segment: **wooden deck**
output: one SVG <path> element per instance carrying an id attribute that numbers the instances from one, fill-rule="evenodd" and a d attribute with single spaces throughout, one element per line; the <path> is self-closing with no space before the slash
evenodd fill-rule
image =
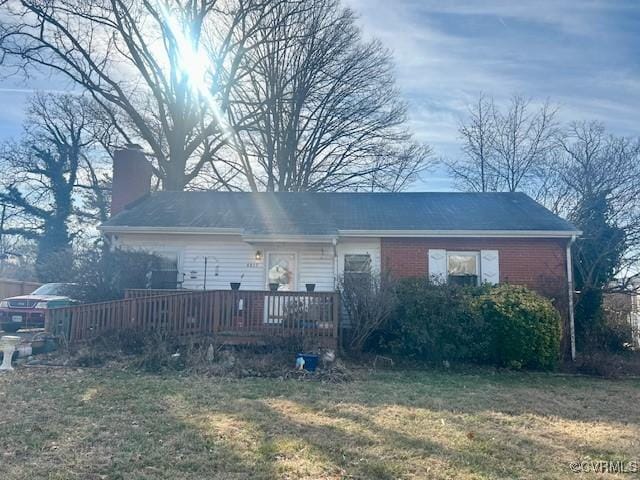
<path id="1" fill-rule="evenodd" d="M 49 332 L 63 337 L 70 343 L 77 343 L 92 339 L 108 331 L 119 329 L 132 329 L 151 332 L 155 331 L 178 337 L 196 337 L 211 336 L 221 343 L 244 344 L 264 344 L 298 338 L 315 346 L 337 348 L 340 305 L 339 294 L 332 292 L 282 292 L 215 290 L 205 291 L 190 291 L 132 290 L 127 293 L 127 298 L 117 301 L 71 306 L 48 310 L 46 327 Z"/>

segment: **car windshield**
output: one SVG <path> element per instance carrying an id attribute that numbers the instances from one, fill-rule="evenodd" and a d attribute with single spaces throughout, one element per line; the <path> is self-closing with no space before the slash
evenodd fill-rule
<path id="1" fill-rule="evenodd" d="M 73 284 L 57 283 L 50 283 L 43 285 L 37 289 L 31 294 L 36 295 L 52 295 L 67 296 L 71 296 L 77 291 L 77 286 Z"/>

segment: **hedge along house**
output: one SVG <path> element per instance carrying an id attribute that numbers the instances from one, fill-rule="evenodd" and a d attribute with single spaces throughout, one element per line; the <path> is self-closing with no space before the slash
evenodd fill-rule
<path id="1" fill-rule="evenodd" d="M 507 282 L 527 286 L 552 299 L 565 318 L 565 346 L 573 351 L 572 287 L 570 257 L 571 244 L 579 233 L 575 227 L 521 193 L 310 193 L 150 192 L 151 169 L 140 150 L 119 150 L 114 159 L 112 218 L 100 228 L 115 246 L 151 251 L 166 259 L 166 266 L 155 287 L 197 289 L 229 289 L 232 283 L 240 283 L 240 290 L 268 290 L 270 284 L 278 284 L 279 290 L 302 291 L 310 284 L 318 291 L 334 291 L 341 275 L 384 270 L 396 277 L 430 277 L 436 281 L 473 284 Z"/>

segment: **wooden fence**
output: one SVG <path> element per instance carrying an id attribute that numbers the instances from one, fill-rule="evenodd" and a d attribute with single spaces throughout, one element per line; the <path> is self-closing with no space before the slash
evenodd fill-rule
<path id="1" fill-rule="evenodd" d="M 51 333 L 64 337 L 71 343 L 86 341 L 110 330 L 127 329 L 149 332 L 155 331 L 178 337 L 214 336 L 222 343 L 241 344 L 269 343 L 273 341 L 296 337 L 315 345 L 333 348 L 337 346 L 340 304 L 339 294 L 331 292 L 280 292 L 219 290 L 215 291 L 183 291 L 166 294 L 151 293 L 147 296 L 141 293 L 129 294 L 128 298 L 116 301 L 72 306 L 52 309 L 47 312 L 46 328 Z"/>
<path id="2" fill-rule="evenodd" d="M 148 297 L 153 296 L 161 296 L 173 294 L 183 294 L 197 292 L 203 292 L 201 291 L 185 289 L 125 289 L 125 299 L 134 298 Z"/>
<path id="3" fill-rule="evenodd" d="M 42 285 L 40 283 L 8 279 L 0 278 L 0 300 L 10 297 L 29 294 Z"/>

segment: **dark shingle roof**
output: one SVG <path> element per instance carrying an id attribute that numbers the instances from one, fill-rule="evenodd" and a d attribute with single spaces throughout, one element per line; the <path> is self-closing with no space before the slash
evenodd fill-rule
<path id="1" fill-rule="evenodd" d="M 301 235 L 333 235 L 339 230 L 418 230 L 441 231 L 536 231 L 571 232 L 577 230 L 571 224 L 557 216 L 522 193 L 465 193 L 441 192 L 407 193 L 262 193 L 209 192 L 158 192 L 143 198 L 105 223 L 105 227 L 127 226 L 132 227 L 219 228 L 241 229 L 245 234 L 266 235 L 274 234 Z"/>

